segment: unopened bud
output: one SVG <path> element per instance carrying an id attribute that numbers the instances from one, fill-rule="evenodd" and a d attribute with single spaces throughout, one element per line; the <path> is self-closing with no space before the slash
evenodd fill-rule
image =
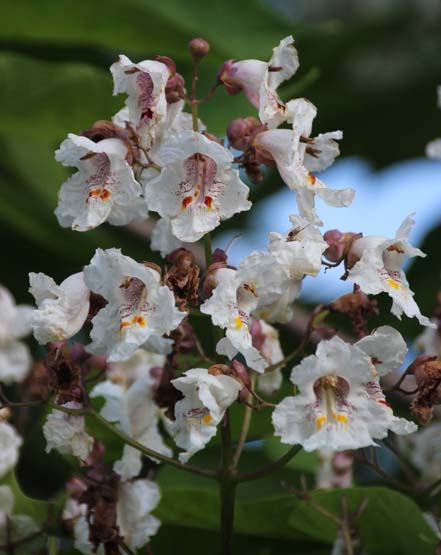
<path id="1" fill-rule="evenodd" d="M 210 46 L 208 42 L 202 38 L 194 38 L 189 42 L 188 49 L 190 54 L 194 62 L 194 63 L 198 63 L 208 54 L 210 50 Z"/>
<path id="2" fill-rule="evenodd" d="M 251 137 L 254 136 L 255 131 L 262 126 L 261 122 L 256 118 L 251 116 L 246 118 L 236 118 L 227 126 L 227 136 L 232 147 L 238 150 L 244 151 L 248 148 Z"/>
<path id="3" fill-rule="evenodd" d="M 209 374 L 214 376 L 219 375 L 228 375 L 232 374 L 230 369 L 227 365 L 223 364 L 214 364 L 208 368 L 208 372 Z"/>

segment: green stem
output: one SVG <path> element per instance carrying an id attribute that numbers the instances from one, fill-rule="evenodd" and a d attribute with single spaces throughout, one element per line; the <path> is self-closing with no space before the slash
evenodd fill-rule
<path id="1" fill-rule="evenodd" d="M 138 450 L 144 455 L 183 470 L 195 474 L 207 477 L 213 479 L 217 480 L 217 473 L 208 469 L 204 469 L 187 464 L 184 464 L 172 458 L 157 452 L 147 447 L 133 439 L 117 428 L 92 408 L 73 409 L 50 403 L 49 406 L 54 409 L 71 415 L 82 416 L 89 416 L 99 423 L 113 434 L 118 437 L 126 444 Z"/>
<path id="2" fill-rule="evenodd" d="M 215 472 L 190 465 L 181 463 L 170 457 L 163 455 L 152 450 L 131 438 L 110 423 L 98 413 L 91 409 L 88 414 L 110 431 L 116 436 L 123 440 L 124 443 L 131 446 L 140 451 L 147 456 L 161 461 L 175 467 L 191 473 L 207 477 L 207 478 L 216 479 L 216 474 Z"/>
<path id="3" fill-rule="evenodd" d="M 301 449 L 301 445 L 295 445 L 286 453 L 281 458 L 274 462 L 256 471 L 248 473 L 239 473 L 234 476 L 234 480 L 239 483 L 247 481 L 251 481 L 259 479 L 271 474 L 286 465 Z"/>
<path id="4" fill-rule="evenodd" d="M 251 405 L 247 404 L 245 407 L 244 416 L 241 430 L 239 438 L 233 458 L 234 465 L 237 467 L 244 446 L 247 438 L 251 422 L 253 410 Z M 254 373 L 251 378 L 251 389 L 254 390 L 256 380 L 256 376 Z M 247 401 L 251 402 L 252 398 L 251 392 L 248 394 Z"/>
<path id="5" fill-rule="evenodd" d="M 218 474 L 219 478 L 221 512 L 220 517 L 220 551 L 221 555 L 232 555 L 232 545 L 234 522 L 235 491 L 236 485 L 233 478 L 235 471 L 233 459 L 233 455 L 229 417 L 228 410 L 221 424 L 221 466 Z"/>

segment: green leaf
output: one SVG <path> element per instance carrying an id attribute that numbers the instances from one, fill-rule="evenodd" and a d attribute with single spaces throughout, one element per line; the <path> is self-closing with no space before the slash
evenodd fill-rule
<path id="1" fill-rule="evenodd" d="M 433 555 L 437 539 L 434 533 L 424 518 L 423 514 L 414 501 L 403 495 L 389 489 L 378 487 L 355 487 L 343 490 L 318 491 L 311 494 L 312 500 L 338 518 L 341 518 L 341 499 L 345 496 L 350 511 L 355 511 L 365 499 L 368 499 L 367 507 L 357 522 L 361 542 L 370 555 L 383 555 L 387 553 L 400 553 L 400 555 Z M 337 532 L 337 526 L 306 501 L 298 501 L 289 521 L 291 526 L 297 531 L 308 535 L 317 541 L 333 543 Z"/>
<path id="2" fill-rule="evenodd" d="M 0 483 L 9 487 L 13 493 L 14 499 L 13 515 L 26 515 L 31 517 L 40 525 L 46 521 L 51 504 L 50 502 L 31 498 L 24 494 L 13 472 L 10 472 Z"/>

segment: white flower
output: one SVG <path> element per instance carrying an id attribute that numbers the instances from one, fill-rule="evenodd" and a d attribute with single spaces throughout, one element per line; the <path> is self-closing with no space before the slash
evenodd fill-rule
<path id="1" fill-rule="evenodd" d="M 428 143 L 426 147 L 426 155 L 430 158 L 437 159 L 441 159 L 441 137 Z M 438 86 L 437 88 L 438 104 L 441 109 L 441 86 Z"/>
<path id="2" fill-rule="evenodd" d="M 219 77 L 229 94 L 236 94 L 242 90 L 248 99 L 259 111 L 259 119 L 271 128 L 276 127 L 288 118 L 287 106 L 280 99 L 277 93 L 277 89 L 281 83 L 291 78 L 295 73 L 299 66 L 298 56 L 292 36 L 288 36 L 280 41 L 279 45 L 273 49 L 273 55 L 268 63 L 252 59 L 239 61 L 231 60 L 225 63 Z"/>
<path id="3" fill-rule="evenodd" d="M 106 221 L 113 225 L 124 225 L 135 219 L 142 219 L 147 217 L 147 212 L 143 198 L 140 184 L 136 181 L 132 170 L 126 160 L 127 149 L 123 142 L 116 138 L 105 139 L 95 143 L 86 137 L 70 134 L 55 153 L 56 160 L 67 166 L 72 166 L 78 169 L 60 189 L 58 203 L 55 213 L 62 227 L 70 227 L 77 231 L 86 231 L 94 228 Z"/>
<path id="4" fill-rule="evenodd" d="M 167 105 L 165 89 L 170 72 L 166 65 L 157 61 L 145 60 L 135 64 L 124 55 L 120 55 L 118 62 L 113 63 L 110 69 L 114 80 L 114 90 L 112 94 L 127 93 L 126 103 L 129 121 L 133 122 L 144 147 L 149 149 L 155 141 L 156 135 L 160 132 L 167 113 Z"/>
<path id="5" fill-rule="evenodd" d="M 399 332 L 390 326 L 381 326 L 375 330 L 372 334 L 365 337 L 359 340 L 355 345 L 370 357 L 376 371 L 379 376 L 384 376 L 403 365 L 408 348 L 403 338 Z"/>
<path id="6" fill-rule="evenodd" d="M 92 261 L 84 270 L 84 278 L 87 286 L 93 291 L 103 296 L 109 302 L 92 320 L 93 328 L 91 332 L 92 343 L 86 348 L 90 353 L 107 355 L 110 362 L 126 360 L 141 346 L 146 345 L 147 350 L 154 350 L 152 341 L 162 344 L 158 337 L 175 329 L 187 314 L 176 309 L 173 293 L 169 288 L 160 284 L 161 277 L 158 271 L 137 262 L 129 257 L 122 255 L 120 249 L 111 249 L 105 250 L 97 249 Z"/>
<path id="7" fill-rule="evenodd" d="M 149 379 L 151 376 L 151 369 L 157 367 L 162 368 L 165 363 L 165 357 L 163 354 L 159 354 L 141 349 L 137 349 L 129 359 L 123 362 L 109 363 L 106 373 L 107 377 L 114 383 L 121 384 L 127 388 L 137 380 L 143 378 Z"/>
<path id="8" fill-rule="evenodd" d="M 200 239 L 203 235 L 217 227 L 221 221 L 229 218 L 239 212 L 250 209 L 251 203 L 247 200 L 249 189 L 240 179 L 238 171 L 232 167 L 233 157 L 229 151 L 217 143 L 210 140 L 200 133 L 185 130 L 180 134 L 172 137 L 161 145 L 159 154 L 164 166 L 160 174 L 145 184 L 145 196 L 148 208 L 157 212 L 163 217 L 170 219 L 173 235 L 181 241 L 194 242 Z"/>
<path id="9" fill-rule="evenodd" d="M 52 278 L 42 273 L 30 273 L 30 293 L 34 296 L 38 309 L 33 312 L 30 321 L 34 335 L 39 343 L 44 344 L 54 341 L 63 341 L 75 335 L 82 327 L 88 315 L 89 309 L 89 300 L 90 292 L 84 283 L 83 273 L 81 272 L 68 277 L 58 286 Z"/>
<path id="10" fill-rule="evenodd" d="M 364 293 L 375 295 L 385 291 L 393 300 L 391 312 L 400 319 L 403 312 L 409 317 L 416 317 L 421 325 L 432 327 L 436 326 L 422 315 L 414 299 L 404 272 L 401 267 L 406 259 L 416 256 L 424 257 L 425 255 L 421 250 L 414 247 L 407 241 L 414 223 L 412 216 L 407 216 L 399 228 L 394 239 L 389 239 L 385 237 L 369 236 L 358 239 L 353 242 L 348 256 L 359 259 L 348 272 L 348 279 L 358 284 Z"/>
<path id="11" fill-rule="evenodd" d="M 300 280 L 306 275 L 316 276 L 320 272 L 322 261 L 322 254 L 329 246 L 324 240 L 319 230 L 307 220 L 301 216 L 291 215 L 289 218 L 293 226 L 286 236 L 272 231 L 269 235 L 269 242 L 268 249 L 278 263 L 286 267 L 291 279 Z"/>
<path id="12" fill-rule="evenodd" d="M 210 315 L 213 324 L 222 328 L 226 329 L 226 337 L 219 341 L 216 348 L 218 353 L 227 356 L 231 359 L 239 352 L 245 357 L 248 366 L 259 372 L 263 371 L 267 364 L 257 349 L 252 346 L 252 337 L 250 332 L 251 314 L 257 306 L 257 293 L 253 284 L 244 283 L 236 270 L 222 268 L 216 271 L 215 278 L 217 285 L 213 291 L 212 296 L 203 303 L 200 308 L 201 312 Z"/>
<path id="13" fill-rule="evenodd" d="M 235 401 L 242 386 L 237 380 L 229 376 L 221 375 L 210 375 L 207 369 L 196 368 L 187 371 L 180 377 L 172 380 L 174 387 L 183 393 L 184 398 L 176 403 L 175 408 L 176 423 L 174 427 L 175 441 L 177 445 L 186 450 L 179 455 L 180 462 L 185 462 L 197 452 L 204 448 L 207 443 L 215 436 L 218 425 L 222 419 L 227 408 Z"/>
<path id="14" fill-rule="evenodd" d="M 117 525 L 126 545 L 132 550 L 136 550 L 144 546 L 152 536 L 156 534 L 161 524 L 157 518 L 150 514 L 156 507 L 160 500 L 160 491 L 157 484 L 147 479 L 140 479 L 134 481 L 121 483 L 118 488 L 117 513 Z M 78 503 L 75 499 L 68 499 L 63 509 L 63 520 L 73 526 L 74 544 L 75 549 L 86 555 L 91 555 L 95 553 L 99 555 L 104 555 L 104 545 L 100 544 L 96 552 L 90 538 L 90 532 L 87 511 L 87 505 Z"/>
<path id="15" fill-rule="evenodd" d="M 284 357 L 279 340 L 279 334 L 278 330 L 263 320 L 253 321 L 251 331 L 253 338 L 253 344 L 259 351 L 265 360 L 269 365 L 273 365 L 282 361 Z M 268 395 L 272 395 L 279 390 L 282 384 L 283 376 L 280 368 L 257 376 L 257 386 L 260 391 Z"/>
<path id="16" fill-rule="evenodd" d="M 435 421 L 424 428 L 420 428 L 416 433 L 411 436 L 400 439 L 400 444 L 409 456 L 412 463 L 421 472 L 423 480 L 429 483 L 439 479 L 441 474 L 441 422 Z"/>
<path id="17" fill-rule="evenodd" d="M 334 139 L 339 139 L 343 136 L 341 132 L 328 133 L 320 136 L 315 139 L 310 139 L 313 121 L 316 115 L 316 107 L 305 99 L 299 98 L 288 103 L 293 122 L 293 129 L 272 129 L 259 133 L 254 140 L 253 145 L 257 152 L 267 158 L 273 159 L 282 178 L 291 190 L 297 192 L 297 201 L 300 214 L 313 223 L 321 225 L 322 223 L 315 213 L 315 195 L 317 195 L 329 205 L 337 207 L 350 206 L 355 192 L 350 188 L 339 190 L 330 189 L 324 183 L 311 173 L 311 171 L 321 171 L 328 167 L 339 153 L 338 146 Z M 316 157 L 308 155 L 308 149 L 312 149 Z"/>
<path id="18" fill-rule="evenodd" d="M 131 481 L 120 484 L 118 493 L 117 514 L 117 523 L 126 544 L 133 550 L 143 547 L 149 540 L 153 536 L 157 533 L 161 523 L 156 517 L 150 514 L 155 509 L 159 502 L 161 497 L 158 485 L 153 481 L 146 479 Z"/>
<path id="19" fill-rule="evenodd" d="M 163 455 L 172 456 L 172 451 L 165 444 L 158 429 L 159 408 L 155 404 L 153 400 L 153 390 L 155 383 L 154 379 L 149 376 L 139 378 L 127 387 L 107 380 L 96 385 L 91 393 L 91 397 L 104 397 L 105 403 L 99 413 L 108 421 L 117 423 L 117 427 L 130 437 L 145 446 Z M 114 470 L 125 480 L 135 477 L 140 473 L 142 466 L 142 456 L 140 451 L 125 444 L 122 459 L 115 463 Z"/>
<path id="20" fill-rule="evenodd" d="M 0 545 L 18 542 L 22 539 L 32 534 L 38 530 L 38 526 L 32 518 L 26 515 L 19 515 L 13 514 L 14 504 L 14 497 L 11 488 L 5 485 L 0 485 Z M 29 544 L 26 544 L 22 552 L 19 545 L 14 551 L 17 555 L 26 553 L 26 547 L 29 548 Z"/>
<path id="21" fill-rule="evenodd" d="M 284 399 L 273 412 L 273 423 L 276 433 L 284 444 L 301 444 L 306 451 L 313 451 L 319 449 L 330 449 L 336 451 L 359 448 L 375 444 L 374 440 L 386 437 L 389 429 L 400 434 L 415 432 L 416 426 L 412 423 L 400 418 L 395 417 L 385 400 L 378 381 L 378 374 L 370 358 L 358 346 L 346 343 L 336 336 L 330 340 L 320 342 L 315 355 L 308 356 L 292 371 L 291 380 L 298 388 L 298 395 Z"/>
<path id="22" fill-rule="evenodd" d="M 259 93 L 259 118 L 262 122 L 267 124 L 269 128 L 274 128 L 284 122 L 287 118 L 291 117 L 289 105 L 285 105 L 280 99 L 276 91 L 280 84 L 286 80 L 290 79 L 296 72 L 299 66 L 298 56 L 297 51 L 294 46 L 294 39 L 290 36 L 283 39 L 278 46 L 273 49 L 273 55 L 265 71 Z"/>
<path id="23" fill-rule="evenodd" d="M 74 548 L 85 555 L 93 555 L 93 545 L 90 539 L 90 532 L 87 517 L 87 505 L 83 503 L 81 504 L 74 499 L 68 498 L 64 507 L 62 517 L 63 521 L 68 522 L 73 528 L 74 544 Z M 100 553 L 99 548 L 97 553 Z"/>
<path id="24" fill-rule="evenodd" d="M 22 440 L 13 427 L 7 422 L 0 419 L 0 478 L 4 477 L 17 463 L 19 455 L 19 449 L 22 444 Z"/>
<path id="25" fill-rule="evenodd" d="M 28 347 L 23 342 L 19 341 L 30 333 L 30 325 L 29 321 L 33 310 L 30 306 L 22 305 L 17 306 L 10 292 L 4 287 L 0 285 L 0 381 L 7 384 L 22 381 L 28 376 L 32 361 Z"/>
<path id="26" fill-rule="evenodd" d="M 155 225 L 151 235 L 150 249 L 155 251 L 159 251 L 162 257 L 164 258 L 173 251 L 183 245 L 183 243 L 173 235 L 171 223 L 168 218 L 160 218 Z"/>
<path id="27" fill-rule="evenodd" d="M 47 417 L 46 422 L 43 427 L 43 432 L 47 443 L 46 452 L 56 449 L 63 454 L 73 455 L 83 461 L 87 459 L 93 447 L 93 438 L 86 433 L 85 428 L 85 423 L 84 416 L 70 414 L 54 409 Z M 80 404 L 73 402 L 68 402 L 61 406 L 72 409 L 77 409 L 81 408 Z"/>

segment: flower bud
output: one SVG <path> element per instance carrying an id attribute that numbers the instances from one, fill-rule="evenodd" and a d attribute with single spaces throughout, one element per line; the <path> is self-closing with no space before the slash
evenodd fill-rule
<path id="1" fill-rule="evenodd" d="M 224 364 L 214 364 L 208 368 L 208 372 L 209 374 L 214 376 L 219 375 L 231 375 L 231 372 L 230 367 Z"/>
<path id="2" fill-rule="evenodd" d="M 249 146 L 250 140 L 253 135 L 255 130 L 262 126 L 261 122 L 256 118 L 251 116 L 246 118 L 237 118 L 230 123 L 227 129 L 227 136 L 232 147 L 238 150 L 245 151 Z"/>
<path id="3" fill-rule="evenodd" d="M 194 63 L 198 63 L 208 54 L 210 50 L 210 46 L 208 42 L 202 38 L 193 38 L 188 45 L 188 49 Z"/>
<path id="4" fill-rule="evenodd" d="M 341 262 L 344 258 L 348 257 L 347 262 L 347 267 L 352 267 L 357 260 L 353 257 L 350 256 L 350 249 L 354 241 L 362 236 L 362 234 L 349 232 L 343 233 L 336 229 L 328 230 L 324 235 L 324 240 L 328 243 L 329 247 L 324 253 L 324 255 L 329 261 L 337 264 Z"/>

